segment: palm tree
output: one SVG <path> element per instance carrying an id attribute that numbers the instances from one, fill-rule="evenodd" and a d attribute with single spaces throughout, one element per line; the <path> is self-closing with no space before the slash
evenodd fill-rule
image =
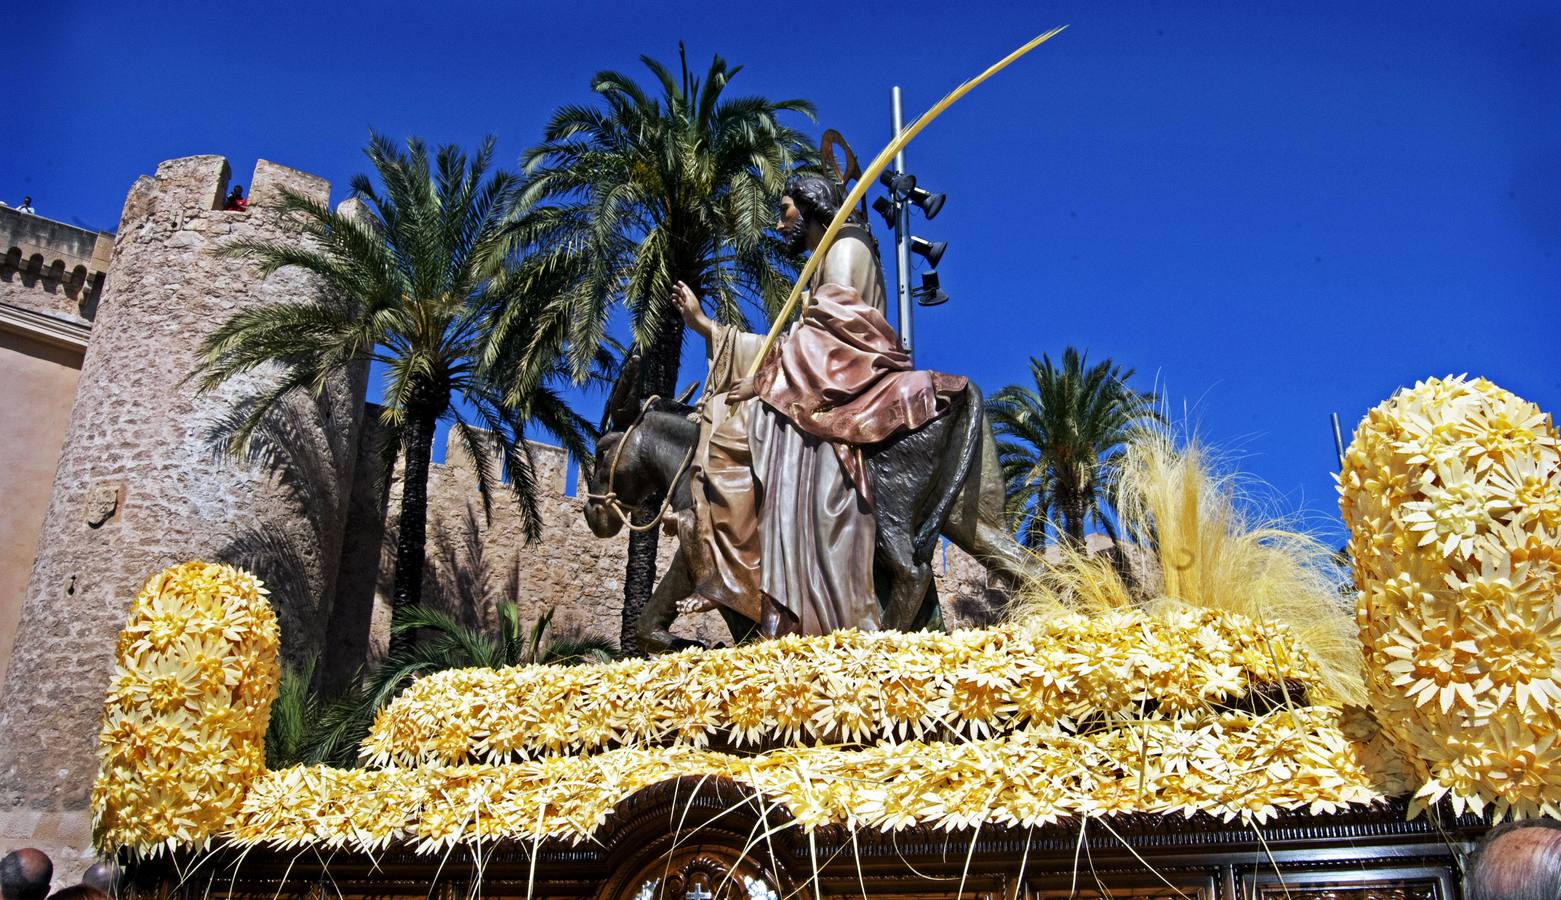
<path id="1" fill-rule="evenodd" d="M 502 313 L 512 324 L 536 311 L 502 274 L 506 242 L 502 227 L 518 196 L 519 178 L 502 170 L 487 174 L 495 144 L 489 137 L 473 157 L 450 145 L 432 154 L 420 140 L 410 139 L 404 153 L 382 136 L 372 135 L 366 151 L 381 187 L 362 174 L 352 179 L 353 194 L 364 202 L 356 211 L 336 210 L 293 193 L 285 196 L 280 211 L 302 222 L 303 240 L 288 242 L 244 241 L 226 248 L 228 254 L 257 260 L 263 276 L 290 265 L 314 274 L 321 289 L 314 295 L 241 312 L 218 328 L 202 345 L 203 361 L 196 376 L 203 391 L 262 366 L 277 365 L 281 374 L 272 386 L 250 402 L 232 434 L 232 448 L 238 451 L 277 405 L 295 391 L 320 392 L 331 377 L 352 365 L 374 360 L 385 368 L 381 420 L 388 433 L 381 462 L 386 478 L 397 455 L 404 456 L 393 593 L 395 610 L 420 603 L 425 564 L 427 479 L 436 424 L 447 420 L 474 462 L 484 513 L 490 512 L 495 475 L 504 478 L 521 506 L 528 541 L 539 538 L 541 527 L 532 463 L 524 438 L 529 423 L 542 427 L 578 458 L 589 457 L 592 428 L 548 386 L 548 373 L 561 371 L 559 357 L 502 362 L 533 367 L 524 378 L 498 377 L 488 347 L 491 322 Z M 392 648 L 404 647 L 409 635 L 397 633 Z"/>
<path id="2" fill-rule="evenodd" d="M 1133 373 L 1107 361 L 1086 368 L 1085 354 L 1068 346 L 1058 368 L 1047 356 L 1029 361 L 1034 388 L 1011 384 L 995 394 L 986 404 L 998 442 L 999 460 L 1005 480 L 1009 521 L 1024 544 L 1036 549 L 1045 546 L 1048 522 L 1060 538 L 1081 547 L 1086 523 L 1092 519 L 1115 541 L 1116 527 L 1107 513 L 1125 443 L 1137 429 L 1160 419 L 1153 394 L 1136 391 L 1125 384 Z"/>
<path id="3" fill-rule="evenodd" d="M 709 302 L 718 321 L 746 325 L 745 304 L 772 311 L 785 299 L 797 265 L 770 227 L 787 178 L 816 159 L 801 133 L 780 122 L 784 112 L 813 116 L 813 105 L 804 101 L 724 96 L 729 82 L 741 69 L 715 56 L 702 80 L 692 76 L 680 44 L 680 72 L 642 56 L 660 89 L 655 96 L 623 73 L 600 71 L 591 82 L 603 105 L 567 105 L 555 111 L 541 142 L 522 159 L 529 176 L 521 207 L 508 232 L 512 249 L 527 253 L 515 277 L 551 300 L 542 320 L 500 319 L 494 331 L 499 340 L 535 348 L 550 342 L 562 348 L 579 378 L 602 343 L 614 306 L 628 311 L 635 347 L 644 354 L 643 391 L 668 396 L 676 393 L 684 326 L 670 296 L 673 283 L 683 281 Z M 633 624 L 650 593 L 655 574 L 656 530 L 632 535 L 627 566 L 622 644 L 627 652 L 635 648 Z"/>

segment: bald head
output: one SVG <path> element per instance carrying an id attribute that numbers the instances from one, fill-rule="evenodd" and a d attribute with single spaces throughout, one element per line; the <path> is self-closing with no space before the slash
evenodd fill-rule
<path id="1" fill-rule="evenodd" d="M 100 891 L 111 897 L 117 896 L 121 870 L 115 863 L 107 861 L 100 861 L 87 869 L 82 878 L 82 884 Z"/>
<path id="2" fill-rule="evenodd" d="M 1547 819 L 1535 819 L 1499 826 L 1488 833 L 1468 874 L 1468 900 L 1555 900 L 1561 896 L 1561 822 Z"/>
<path id="3" fill-rule="evenodd" d="M 13 851 L 0 860 L 0 897 L 4 900 L 42 900 L 47 896 L 53 872 L 51 861 L 45 853 L 32 847 Z"/>

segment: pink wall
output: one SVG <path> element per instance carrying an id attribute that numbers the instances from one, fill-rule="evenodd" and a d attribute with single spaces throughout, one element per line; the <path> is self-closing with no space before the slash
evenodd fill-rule
<path id="1" fill-rule="evenodd" d="M 82 361 L 82 351 L 62 348 L 25 335 L 0 329 L 0 385 L 5 385 L 0 401 L 0 514 L 0 590 L 0 685 L 3 685 L 31 569 Z"/>

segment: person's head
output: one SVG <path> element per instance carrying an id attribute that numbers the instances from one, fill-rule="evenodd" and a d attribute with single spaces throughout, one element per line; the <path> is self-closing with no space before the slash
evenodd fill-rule
<path id="1" fill-rule="evenodd" d="M 111 900 L 108 894 L 94 887 L 84 884 L 78 884 L 61 890 L 49 895 L 48 900 Z"/>
<path id="2" fill-rule="evenodd" d="M 1561 822 L 1549 819 L 1530 819 L 1498 826 L 1486 835 L 1467 874 L 1467 895 L 1470 900 L 1554 900 L 1561 895 Z"/>
<path id="3" fill-rule="evenodd" d="M 243 184 L 235 184 L 230 192 L 230 198 L 243 198 Z"/>
<path id="4" fill-rule="evenodd" d="M 775 226 L 791 253 L 814 249 L 844 202 L 844 193 L 840 185 L 826 175 L 796 175 L 788 181 L 781 201 L 779 218 Z"/>
<path id="5" fill-rule="evenodd" d="M 96 889 L 111 897 L 117 896 L 121 870 L 118 865 L 110 861 L 100 861 L 88 868 L 82 877 L 82 885 Z"/>
<path id="6" fill-rule="evenodd" d="M 5 900 L 43 900 L 47 895 L 53 872 L 51 860 L 44 852 L 32 848 L 26 848 L 9 852 L 0 862 L 0 896 Z"/>
<path id="7" fill-rule="evenodd" d="M 32 206 L 32 198 L 29 194 L 28 196 L 24 196 L 22 206 Z"/>

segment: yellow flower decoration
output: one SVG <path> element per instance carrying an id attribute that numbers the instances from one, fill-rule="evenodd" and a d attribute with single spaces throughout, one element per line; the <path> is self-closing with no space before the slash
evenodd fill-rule
<path id="1" fill-rule="evenodd" d="M 1064 727 L 1089 716 L 1190 713 L 1280 693 L 1280 684 L 1307 685 L 1307 703 L 1334 705 L 1314 666 L 1287 630 L 1276 625 L 1265 629 L 1238 614 L 1191 609 L 1154 614 L 1129 610 L 1093 618 L 1070 614 L 1047 622 L 940 634 L 842 631 L 819 637 L 790 637 L 721 650 L 695 651 L 574 668 L 542 665 L 440 672 L 418 680 L 380 711 L 360 754 L 369 766 L 456 765 L 467 761 L 496 765 L 547 756 L 673 745 L 702 749 L 717 740 L 737 747 L 808 743 L 856 744 L 958 734 L 979 740 L 1031 726 Z"/>
<path id="2" fill-rule="evenodd" d="M 264 773 L 264 734 L 277 684 L 278 626 L 259 580 L 230 566 L 191 562 L 165 570 L 146 581 L 132 605 L 129 622 L 121 636 L 99 744 L 102 767 L 93 792 L 96 841 L 105 850 L 124 846 L 144 855 L 175 847 L 197 847 L 230 831 L 249 784 Z"/>
<path id="3" fill-rule="evenodd" d="M 1342 510 L 1352 533 L 1349 544 L 1359 595 L 1357 610 L 1372 703 L 1383 728 L 1414 767 L 1415 811 L 1448 797 L 1456 809 L 1493 807 L 1494 815 L 1520 817 L 1561 812 L 1561 766 L 1557 766 L 1561 692 L 1554 665 L 1561 657 L 1561 552 L 1561 443 L 1550 415 L 1486 380 L 1458 377 L 1421 382 L 1371 411 L 1357 429 L 1339 478 Z"/>
<path id="4" fill-rule="evenodd" d="M 747 758 L 683 746 L 615 749 L 587 756 L 548 756 L 521 763 L 358 770 L 306 767 L 268 773 L 248 792 L 232 835 L 238 845 L 311 846 L 373 851 L 400 840 L 423 852 L 442 852 L 453 845 L 508 838 L 587 840 L 620 802 L 652 784 L 677 776 L 722 777 L 744 783 L 787 808 L 805 830 L 831 824 L 891 830 L 923 825 L 949 830 L 987 823 L 1033 827 L 1066 817 L 1130 813 L 1208 813 L 1232 821 L 1262 822 L 1283 809 L 1306 808 L 1318 813 L 1383 800 L 1384 773 L 1364 744 L 1345 737 L 1346 712 L 1333 707 L 1302 706 L 1261 714 L 1234 711 L 1109 724 L 1076 734 L 1053 727 L 1026 728 L 1000 737 L 958 742 L 909 741 L 852 749 L 830 746 L 781 748 Z M 1555 764 L 1548 755 L 1532 771 Z M 1534 778 L 1533 772 L 1515 772 L 1513 778 Z"/>

